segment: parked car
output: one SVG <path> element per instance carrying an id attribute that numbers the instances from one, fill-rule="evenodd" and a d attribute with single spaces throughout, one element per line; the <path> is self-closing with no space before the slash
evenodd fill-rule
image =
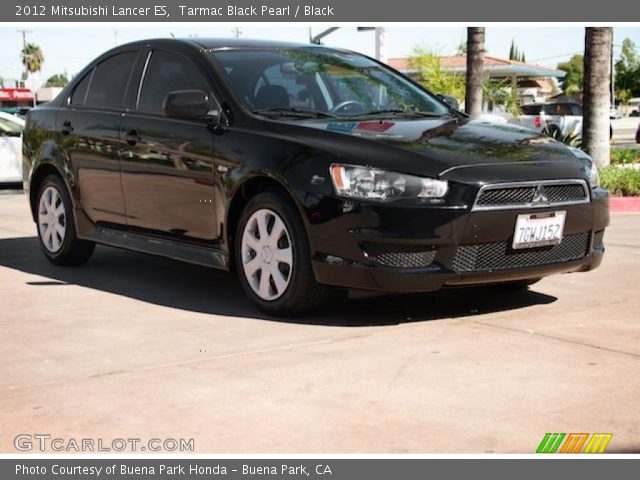
<path id="1" fill-rule="evenodd" d="M 526 127 L 540 132 L 558 128 L 564 135 L 581 135 L 582 131 L 583 118 L 582 106 L 576 103 L 566 102 L 558 102 L 554 103 L 536 103 L 521 106 L 522 115 L 515 116 L 510 119 L 510 123 Z"/>
<path id="2" fill-rule="evenodd" d="M 512 117 L 508 122 L 552 135 L 558 131 L 564 136 L 581 136 L 583 127 L 583 110 L 580 104 L 569 102 L 554 102 L 556 103 L 531 104 L 522 106 L 522 115 Z M 610 127 L 610 138 L 614 137 L 611 124 Z"/>
<path id="3" fill-rule="evenodd" d="M 314 45 L 223 39 L 163 40 L 133 42 L 105 53 L 80 72 L 56 99 L 29 112 L 23 145 L 31 209 L 44 255 L 56 265 L 77 265 L 89 260 L 96 242 L 227 270 L 236 268 L 247 296 L 262 310 L 283 315 L 299 315 L 321 306 L 336 287 L 391 292 L 426 292 L 454 286 L 492 284 L 522 288 L 550 274 L 592 270 L 603 260 L 603 233 L 609 221 L 608 193 L 598 186 L 597 171 L 586 154 L 517 126 L 472 120 L 398 72 L 361 54 Z"/>
<path id="4" fill-rule="evenodd" d="M 22 183 L 22 133 L 25 123 L 21 118 L 4 112 L 0 112 L 0 184 L 15 183 Z"/>
<path id="5" fill-rule="evenodd" d="M 636 142 L 639 143 L 640 143 L 640 125 L 639 123 L 638 128 L 636 134 Z"/>

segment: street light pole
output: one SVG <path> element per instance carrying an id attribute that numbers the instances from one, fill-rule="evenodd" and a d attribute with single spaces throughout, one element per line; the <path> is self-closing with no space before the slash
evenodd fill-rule
<path id="1" fill-rule="evenodd" d="M 375 27 L 375 58 L 379 61 L 383 63 L 387 63 L 387 36 L 386 31 L 384 27 Z"/>

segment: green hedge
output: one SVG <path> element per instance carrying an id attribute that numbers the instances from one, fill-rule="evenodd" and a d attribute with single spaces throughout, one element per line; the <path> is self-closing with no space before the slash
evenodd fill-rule
<path id="1" fill-rule="evenodd" d="M 611 166 L 603 167 L 599 169 L 600 180 L 603 187 L 610 191 L 613 196 L 640 196 L 640 169 L 613 165 Z"/>
<path id="2" fill-rule="evenodd" d="M 625 164 L 640 163 L 640 149 L 632 148 L 625 149 L 615 148 L 611 148 L 611 164 Z"/>

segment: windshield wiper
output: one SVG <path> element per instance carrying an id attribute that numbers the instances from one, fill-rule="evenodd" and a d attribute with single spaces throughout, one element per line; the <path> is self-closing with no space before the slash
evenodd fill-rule
<path id="1" fill-rule="evenodd" d="M 302 118 L 337 118 L 336 116 L 329 113 L 317 110 L 293 107 L 288 108 L 282 107 L 275 107 L 271 108 L 264 108 L 253 110 L 253 113 L 266 116 L 288 116 Z"/>
<path id="2" fill-rule="evenodd" d="M 381 115 L 385 114 L 400 115 L 406 115 L 422 117 L 433 117 L 435 118 L 440 117 L 451 116 L 446 113 L 441 113 L 421 111 L 406 110 L 396 109 L 381 109 L 362 113 L 354 115 L 349 118 L 355 118 L 359 117 Z"/>

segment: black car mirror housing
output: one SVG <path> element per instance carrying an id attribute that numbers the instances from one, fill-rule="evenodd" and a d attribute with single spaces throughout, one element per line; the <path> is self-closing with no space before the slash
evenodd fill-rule
<path id="1" fill-rule="evenodd" d="M 212 119 L 212 117 L 219 117 L 219 111 L 210 109 L 210 104 L 209 97 L 203 90 L 180 90 L 170 92 L 165 99 L 163 109 L 166 116 L 171 118 L 192 119 Z"/>

